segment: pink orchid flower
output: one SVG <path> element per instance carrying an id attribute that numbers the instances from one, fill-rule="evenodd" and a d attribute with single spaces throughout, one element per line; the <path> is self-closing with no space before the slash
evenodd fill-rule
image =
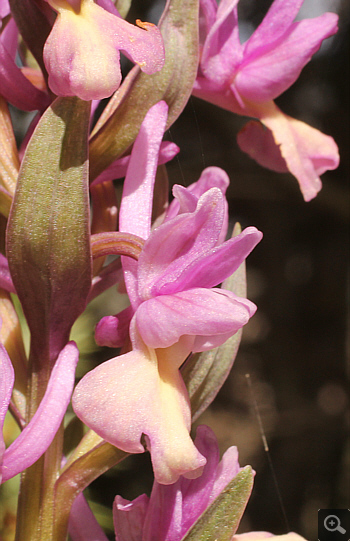
<path id="1" fill-rule="evenodd" d="M 51 7 L 57 11 L 58 15 L 44 48 L 44 60 L 49 76 L 49 86 L 54 93 L 60 96 L 77 96 L 84 100 L 100 99 L 108 97 L 119 87 L 121 81 L 120 60 L 120 50 L 124 53 L 133 61 L 139 65 L 142 71 L 149 74 L 160 70 L 164 62 L 164 49 L 161 33 L 154 24 L 137 21 L 138 26 L 131 25 L 120 17 L 112 2 L 103 1 L 103 8 L 92 0 L 47 0 Z"/>
<path id="2" fill-rule="evenodd" d="M 233 478 L 238 474 L 241 469 L 238 462 L 238 452 L 236 447 L 231 447 L 225 452 L 221 461 L 216 437 L 209 427 L 203 425 L 198 427 L 195 443 L 199 451 L 206 459 L 206 464 L 200 477 L 196 479 L 186 479 L 182 477 L 175 483 L 169 486 L 161 485 L 155 481 L 149 498 L 144 494 L 132 501 L 126 500 L 120 496 L 115 497 L 113 510 L 116 541 L 155 541 L 180 541 L 199 517 L 211 504 Z"/>
<path id="3" fill-rule="evenodd" d="M 116 496 L 113 508 L 114 522 L 116 541 L 181 541 L 196 521 L 206 510 L 241 470 L 238 460 L 238 452 L 236 447 L 230 447 L 224 454 L 220 462 L 219 448 L 215 436 L 209 427 L 203 425 L 198 427 L 195 442 L 196 446 L 207 461 L 202 476 L 196 479 L 186 479 L 182 477 L 174 484 L 165 486 L 155 481 L 149 498 L 144 494 L 131 501 L 126 500 L 120 496 Z M 80 495 L 74 503 L 71 512 L 69 526 L 69 532 L 73 541 L 108 541 L 101 528 L 97 523 L 84 497 Z M 279 541 L 303 541 L 302 537 L 294 533 L 278 536 L 274 536 L 267 532 L 250 532 L 250 533 L 234 535 L 231 541 L 254 541 L 271 537 Z"/>
<path id="4" fill-rule="evenodd" d="M 249 116 L 260 120 L 249 122 L 238 136 L 238 145 L 260 164 L 273 170 L 283 172 L 290 171 L 298 180 L 304 199 L 308 201 L 316 196 L 321 187 L 320 175 L 327 170 L 336 168 L 339 163 L 338 149 L 333 139 L 302 122 L 285 115 L 272 101 L 294 83 L 305 65 L 319 48 L 323 40 L 337 32 L 337 14 L 327 13 L 313 19 L 293 22 L 304 0 L 275 0 L 261 24 L 244 44 L 240 44 L 237 11 L 238 0 L 221 0 L 218 7 L 215 0 L 201 0 L 202 14 L 201 34 L 205 36 L 202 45 L 199 73 L 193 89 L 194 95 L 240 115 Z"/>
<path id="5" fill-rule="evenodd" d="M 220 189 L 213 187 L 198 198 L 182 189 L 176 194 L 180 204 L 179 213 L 151 231 L 152 196 L 160 144 L 166 124 L 167 105 L 160 101 L 147 114 L 134 145 L 125 182 L 120 212 L 120 230 L 137 235 L 146 240 L 138 262 L 122 257 L 125 281 L 131 304 L 132 317 L 130 327 L 131 351 L 102 364 L 84 376 L 77 386 L 73 396 L 73 408 L 80 419 L 107 441 L 128 452 L 139 453 L 144 451 L 142 437 L 150 451 L 156 480 L 163 484 L 172 484 L 181 474 L 191 478 L 199 476 L 206 461 L 193 444 L 189 434 L 191 423 L 189 397 L 179 371 L 180 367 L 190 353 L 211 349 L 223 343 L 243 326 L 255 312 L 256 306 L 249 301 L 216 287 L 236 270 L 261 238 L 261 233 L 253 227 L 248 228 L 240 235 L 223 243 L 219 242 L 225 218 L 225 199 Z"/>
<path id="6" fill-rule="evenodd" d="M 47 389 L 38 409 L 33 417 L 14 442 L 6 450 L 2 434 L 3 423 L 10 403 L 14 380 L 14 371 L 9 357 L 4 347 L 0 343 L 0 476 L 0 482 L 8 480 L 23 471 L 37 461 L 50 445 L 62 421 L 70 400 L 74 384 L 75 370 L 79 356 L 78 350 L 74 342 L 69 342 L 60 353 L 52 372 Z"/>
<path id="7" fill-rule="evenodd" d="M 224 196 L 229 184 L 229 178 L 226 172 L 220 168 L 212 166 L 205 169 L 200 176 L 199 180 L 185 188 L 179 185 L 174 185 L 173 190 L 175 197 L 168 207 L 163 221 L 165 222 L 173 218 L 179 214 L 180 210 L 180 200 L 181 196 L 185 197 L 192 210 L 195 210 L 200 196 L 213 187 L 219 188 Z M 95 341 L 101 346 L 105 346 L 117 348 L 122 346 L 128 338 L 130 324 L 134 311 L 132 307 L 128 307 L 117 315 L 103 317 L 96 327 L 95 334 Z M 228 204 L 226 198 L 224 198 L 224 217 L 223 224 L 218 243 L 221 244 L 226 238 L 228 227 Z M 107 269 L 106 276 L 103 276 L 101 282 L 105 282 L 104 287 L 111 287 L 117 280 L 121 282 L 122 276 L 116 273 L 112 274 Z M 101 287 L 96 287 L 98 292 Z"/>

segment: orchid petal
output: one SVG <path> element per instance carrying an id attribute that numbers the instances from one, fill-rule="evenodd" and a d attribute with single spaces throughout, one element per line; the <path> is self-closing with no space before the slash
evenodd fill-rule
<path id="1" fill-rule="evenodd" d="M 271 44 L 279 41 L 289 29 L 298 13 L 304 1 L 305 0 L 274 0 L 263 20 L 258 27 L 244 45 L 245 54 L 257 53 L 261 50 L 265 49 L 267 44 Z"/>
<path id="2" fill-rule="evenodd" d="M 147 73 L 153 73 L 161 69 L 164 61 L 164 49 L 161 35 L 156 26 L 149 23 L 139 23 L 142 28 L 132 25 L 97 5 L 91 0 L 83 0 L 78 13 L 67 3 L 53 4 L 58 13 L 56 21 L 44 47 L 44 61 L 49 74 L 49 85 L 53 92 L 61 96 L 70 96 L 75 95 L 85 100 L 108 98 L 119 86 L 121 81 L 120 62 L 120 50 L 124 51 L 140 66 L 141 70 Z"/>
<path id="3" fill-rule="evenodd" d="M 248 227 L 239 235 L 215 247 L 189 262 L 187 266 L 183 265 L 181 270 L 176 277 L 165 276 L 163 280 L 161 279 L 157 280 L 152 290 L 152 295 L 162 295 L 196 287 L 205 288 L 215 287 L 231 275 L 247 257 L 261 239 L 263 234 L 254 227 Z"/>
<path id="4" fill-rule="evenodd" d="M 154 482 L 145 518 L 142 539 L 146 541 L 157 541 L 161 539 L 165 541 L 180 541 L 199 516 L 207 507 L 215 476 L 215 472 L 219 462 L 219 450 L 215 436 L 209 427 L 199 426 L 196 433 L 195 444 L 198 450 L 207 460 L 201 476 L 194 479 L 179 478 L 175 484 L 165 486 Z"/>
<path id="5" fill-rule="evenodd" d="M 69 342 L 60 353 L 58 357 L 50 378 L 47 389 L 37 411 L 29 423 L 13 443 L 6 449 L 3 459 L 3 481 L 6 481 L 32 465 L 47 449 L 51 443 L 62 421 L 69 403 L 74 384 L 75 370 L 79 357 L 79 352 L 74 342 Z"/>
<path id="6" fill-rule="evenodd" d="M 145 450 L 141 442 L 142 433 L 146 435 L 147 446 L 151 453 L 155 477 L 161 484 L 172 484 L 182 474 L 195 476 L 200 474 L 205 461 L 195 447 L 189 435 L 190 421 L 190 412 L 188 395 L 178 369 L 188 354 L 188 347 L 184 341 L 184 352 L 182 345 L 178 345 L 170 351 L 166 350 L 155 351 L 147 347 L 138 339 L 138 347 L 126 354 L 108 361 L 86 374 L 76 387 L 73 397 L 73 408 L 80 419 L 108 442 L 127 452 L 140 453 Z"/>
<path id="7" fill-rule="evenodd" d="M 159 150 L 167 119 L 168 107 L 163 100 L 152 106 L 146 115 L 132 149 L 131 157 L 124 185 L 119 216 L 119 231 L 133 233 L 145 239 L 150 235 L 151 225 L 153 193 Z M 125 281 L 131 304 L 136 305 L 138 301 L 136 275 L 137 264 L 129 258 L 122 258 Z"/>
<path id="8" fill-rule="evenodd" d="M 206 457 L 207 461 L 202 474 L 199 478 L 192 480 L 181 478 L 178 483 L 179 483 L 183 497 L 182 512 L 181 539 L 196 520 L 205 510 L 210 502 L 210 497 L 215 479 L 220 457 L 219 449 L 216 437 L 210 428 L 204 425 L 202 425 L 197 428 L 195 444 L 201 454 Z M 176 537 L 170 535 L 168 541 L 175 541 Z M 235 476 L 234 468 L 231 473 L 232 474 L 228 482 Z M 150 504 L 151 504 L 153 494 L 152 492 Z"/>
<path id="9" fill-rule="evenodd" d="M 5 256 L 1 254 L 0 255 L 0 287 L 12 293 L 16 293 L 12 280 L 9 269 L 8 262 Z"/>
<path id="10" fill-rule="evenodd" d="M 219 450 L 217 441 L 214 434 L 208 426 L 198 426 L 195 443 L 198 450 L 207 460 L 201 476 L 194 479 L 187 479 L 181 476 L 174 484 L 163 486 L 155 480 L 149 500 L 145 494 L 130 502 L 117 495 L 114 504 L 114 521 L 116 532 L 116 541 L 160 541 L 180 541 L 189 532 L 192 527 L 218 496 L 217 490 L 224 491 L 229 484 L 232 491 L 230 504 L 234 506 L 238 516 L 231 516 L 228 523 L 223 516 L 219 505 L 217 516 L 223 526 L 237 526 L 251 488 L 252 478 L 251 472 L 244 468 L 243 482 L 238 490 L 237 484 L 232 484 L 238 473 L 243 469 L 239 467 L 237 450 L 234 446 L 227 450 L 219 464 Z"/>
<path id="11" fill-rule="evenodd" d="M 134 144 L 127 173 L 125 180 L 119 217 L 119 230 L 125 232 L 136 234 L 142 238 L 147 239 L 150 234 L 154 183 L 159 151 L 161 142 L 164 132 L 167 118 L 168 106 L 164 101 L 161 101 L 151 107 L 146 115 Z"/>
<path id="12" fill-rule="evenodd" d="M 76 498 L 71 509 L 69 521 L 69 534 L 72 541 L 108 541 L 108 540 L 101 527 L 98 523 L 87 502 L 83 494 L 79 494 Z"/>
<path id="13" fill-rule="evenodd" d="M 201 62 L 201 69 L 204 74 L 209 80 L 214 82 L 219 86 L 226 86 L 233 73 L 239 65 L 243 57 L 243 48 L 239 40 L 237 12 L 237 7 L 238 0 L 222 0 L 219 5 L 217 13 L 217 18 L 209 32 L 203 48 Z"/>
<path id="14" fill-rule="evenodd" d="M 200 7 L 199 30 L 199 39 L 200 45 L 203 45 L 208 34 L 211 28 L 215 22 L 218 6 L 216 0 L 200 0 Z"/>
<path id="15" fill-rule="evenodd" d="M 284 160 L 288 169 L 297 179 L 305 200 L 308 201 L 315 197 L 321 188 L 321 182 L 318 176 L 329 169 L 335 169 L 339 163 L 339 156 L 337 146 L 332 138 L 300 121 L 291 118 L 280 111 L 274 103 L 270 103 L 255 108 L 255 115 L 272 132 L 275 143 L 279 148 L 280 154 Z M 262 138 L 262 145 L 267 150 L 271 149 L 271 141 L 265 142 L 267 137 L 271 137 L 255 124 L 248 125 L 247 132 L 238 137 L 238 142 L 242 150 L 255 157 L 248 140 L 251 135 L 253 142 L 257 138 Z M 280 168 L 281 160 L 274 162 L 275 153 L 273 150 L 270 154 L 265 156 L 263 164 L 275 169 L 274 163 Z M 260 151 L 256 155 L 259 164 Z"/>
<path id="16" fill-rule="evenodd" d="M 215 478 L 212 491 L 210 495 L 209 502 L 210 503 L 222 492 L 227 485 L 239 472 L 241 468 L 240 468 L 238 460 L 238 452 L 237 447 L 232 446 L 226 450 L 216 470 L 215 474 Z"/>
<path id="17" fill-rule="evenodd" d="M 2 481 L 3 458 L 5 451 L 5 445 L 3 437 L 3 427 L 5 416 L 8 410 L 8 407 L 10 402 L 15 378 L 14 371 L 12 364 L 6 350 L 2 344 L 0 344 L 0 372 L 1 376 L 0 381 L 0 485 Z"/>
<path id="18" fill-rule="evenodd" d="M 112 0 L 95 0 L 95 3 L 105 10 L 114 15 L 120 18 L 122 18 L 117 8 Z"/>
<path id="19" fill-rule="evenodd" d="M 37 109 L 41 110 L 46 107 L 49 103 L 48 95 L 34 87 L 23 74 L 20 69 L 16 65 L 13 59 L 0 39 L 0 69 L 1 95 L 6 98 L 6 100 L 20 109 L 27 111 L 35 110 Z"/>
<path id="20" fill-rule="evenodd" d="M 159 284 L 174 282 L 187 266 L 194 260 L 202 256 L 217 244 L 222 227 L 224 215 L 223 195 L 218 188 L 212 188 L 199 199 L 196 211 L 191 213 L 182 214 L 166 222 L 154 230 L 146 242 L 139 258 L 138 276 L 139 282 L 139 294 L 142 299 L 146 299 L 153 295 Z M 174 286 L 174 291 L 178 290 Z"/>
<path id="21" fill-rule="evenodd" d="M 235 334 L 242 326 L 246 324 L 257 308 L 248 300 L 237 297 L 229 291 L 218 289 L 208 289 L 197 288 L 168 295 L 163 295 L 149 299 L 139 306 L 135 315 L 138 328 L 143 339 L 152 348 L 166 348 L 176 343 L 183 336 L 197 336 L 216 337 L 215 347 L 221 344 L 231 335 Z M 156 325 L 150 325 L 150 321 L 158 322 Z"/>
<path id="22" fill-rule="evenodd" d="M 11 18 L 8 22 L 4 28 L 1 33 L 0 40 L 13 60 L 15 60 L 18 44 L 18 29 L 14 19 Z"/>
<path id="23" fill-rule="evenodd" d="M 260 103 L 274 99 L 291 86 L 298 78 L 302 69 L 320 47 L 323 40 L 334 34 L 337 30 L 338 15 L 331 13 L 326 13 L 316 18 L 295 23 L 287 31 L 278 41 L 271 42 L 267 41 L 265 47 L 260 46 L 258 51 L 253 50 L 250 54 L 246 53 L 243 61 L 231 85 L 237 90 L 239 95 L 248 100 Z"/>
<path id="24" fill-rule="evenodd" d="M 8 0 L 0 0 L 0 20 L 6 17 L 10 12 L 10 8 Z"/>
<path id="25" fill-rule="evenodd" d="M 101 173 L 91 184 L 91 186 L 116 179 L 122 178 L 126 176 L 131 156 L 129 155 L 118 159 L 114 162 Z M 180 150 L 178 146 L 174 143 L 167 141 L 163 141 L 165 142 L 161 142 L 159 153 L 158 161 L 158 165 L 164 164 L 171 160 L 177 155 Z"/>
<path id="26" fill-rule="evenodd" d="M 129 306 L 118 314 L 114 316 L 106 316 L 102 318 L 96 326 L 95 335 L 96 343 L 101 346 L 105 346 L 117 348 L 118 347 L 122 347 L 128 337 L 130 322 L 133 315 L 133 309 Z"/>
<path id="27" fill-rule="evenodd" d="M 280 147 L 275 142 L 272 132 L 257 121 L 249 121 L 241 130 L 237 135 L 237 143 L 241 150 L 246 153 L 260 165 L 264 167 L 280 173 L 288 173 L 288 168 L 286 162 L 281 154 Z"/>
<path id="28" fill-rule="evenodd" d="M 199 179 L 187 187 L 186 191 L 195 196 L 197 201 L 202 195 L 212 187 L 216 187 L 220 189 L 223 195 L 225 195 L 229 182 L 229 177 L 225 171 L 218 167 L 213 166 L 204 169 Z M 177 188 L 178 185 L 174 185 L 173 190 L 175 199 L 169 204 L 164 222 L 178 215 L 180 211 L 180 203 L 178 199 L 178 189 L 183 190 L 183 187 Z"/>
<path id="29" fill-rule="evenodd" d="M 179 185 L 173 185 L 173 194 L 176 199 L 173 200 L 178 203 L 176 215 L 195 211 L 198 203 L 198 198 L 193 194 L 189 190 L 183 186 Z"/>
<path id="30" fill-rule="evenodd" d="M 144 521 L 147 511 L 149 499 L 144 493 L 132 501 L 126 500 L 120 496 L 116 496 L 113 506 L 113 518 L 116 536 L 116 541 L 141 541 Z"/>

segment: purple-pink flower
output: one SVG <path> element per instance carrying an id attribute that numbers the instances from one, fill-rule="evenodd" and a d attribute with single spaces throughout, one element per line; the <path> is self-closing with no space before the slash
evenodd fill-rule
<path id="1" fill-rule="evenodd" d="M 237 447 L 229 447 L 220 461 L 217 439 L 209 427 L 203 425 L 198 427 L 195 442 L 198 449 L 207 461 L 201 476 L 195 479 L 186 479 L 182 477 L 174 484 L 165 486 L 155 481 L 149 498 L 145 493 L 130 502 L 120 496 L 116 496 L 113 508 L 113 513 L 116 541 L 181 541 L 195 523 L 242 469 L 239 465 Z M 80 495 L 73 505 L 70 517 L 69 532 L 73 541 L 108 541 L 93 515 L 84 497 Z M 232 541 L 255 541 L 272 537 L 278 541 L 303 541 L 302 537 L 294 533 L 277 536 L 267 532 L 249 532 L 249 533 L 233 535 Z M 237 523 L 231 527 L 233 532 L 237 529 Z"/>
<path id="2" fill-rule="evenodd" d="M 121 18 L 112 2 L 103 2 L 108 11 L 91 0 L 46 0 L 57 11 L 58 15 L 44 48 L 44 57 L 45 65 L 49 74 L 49 85 L 52 91 L 60 96 L 77 96 L 84 100 L 100 99 L 108 97 L 119 87 L 121 81 L 120 60 L 120 50 L 124 53 L 146 73 L 154 73 L 162 68 L 164 61 L 164 48 L 161 34 L 157 27 L 150 23 L 137 21 L 137 26 L 132 25 Z"/>
<path id="3" fill-rule="evenodd" d="M 215 436 L 209 427 L 203 425 L 198 427 L 195 443 L 199 451 L 206 459 L 206 464 L 200 477 L 196 479 L 186 479 L 182 477 L 175 483 L 167 486 L 154 482 L 150 498 L 144 494 L 132 501 L 126 500 L 119 495 L 115 499 L 113 510 L 116 541 L 176 541 L 180 541 L 200 516 L 238 473 L 241 469 L 238 462 L 238 452 L 236 447 L 230 447 L 224 454 L 221 461 L 217 441 Z"/>
<path id="4" fill-rule="evenodd" d="M 246 228 L 241 235 L 222 243 L 221 238 L 225 217 L 225 199 L 221 190 L 215 186 L 199 197 L 180 187 L 175 191 L 179 204 L 178 213 L 151 231 L 152 196 L 158 152 L 166 121 L 167 105 L 161 101 L 148 112 L 133 149 L 124 188 L 120 212 L 120 230 L 146 239 L 138 263 L 123 256 L 124 277 L 131 304 L 129 308 L 131 351 L 104 363 L 90 372 L 79 382 L 73 396 L 73 407 L 78 416 L 91 428 L 107 441 L 128 452 L 138 453 L 144 451 L 144 442 L 150 451 L 155 475 L 158 482 L 165 484 L 174 483 L 181 474 L 191 478 L 199 475 L 206 460 L 193 444 L 189 434 L 191 419 L 189 399 L 179 368 L 192 351 L 199 352 L 219 346 L 242 327 L 254 313 L 256 308 L 253 303 L 230 292 L 216 287 L 237 269 L 261 238 L 261 233 L 253 227 Z"/>
<path id="5" fill-rule="evenodd" d="M 258 119 L 263 125 L 255 121 L 249 122 L 238 136 L 238 145 L 262 165 L 278 171 L 289 171 L 297 178 L 305 200 L 313 199 L 321 188 L 320 175 L 329 169 L 335 169 L 339 162 L 338 149 L 332 138 L 307 125 L 284 114 L 272 101 L 295 82 L 304 66 L 319 48 L 323 40 L 337 32 L 337 14 L 327 13 L 313 19 L 293 22 L 304 0 L 275 0 L 261 24 L 245 43 L 241 44 L 239 38 L 237 8 L 238 0 L 221 0 L 218 7 L 215 0 L 201 0 L 202 15 L 201 30 L 202 37 L 200 66 L 193 91 L 194 95 L 207 100 L 240 115 L 248 116 Z"/>

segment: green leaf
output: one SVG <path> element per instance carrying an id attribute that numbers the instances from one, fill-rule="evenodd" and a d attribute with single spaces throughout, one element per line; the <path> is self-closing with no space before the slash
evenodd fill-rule
<path id="1" fill-rule="evenodd" d="M 226 487 L 203 514 L 199 518 L 187 534 L 182 541 L 231 541 L 238 527 L 252 490 L 253 482 L 253 473 L 250 466 L 246 466 L 238 474 Z"/>
<path id="2" fill-rule="evenodd" d="M 159 25 L 163 37 L 165 48 L 165 64 L 161 71 L 152 75 L 143 74 L 138 67 L 133 68 L 121 87 L 111 99 L 95 128 L 90 145 L 90 170 L 91 180 L 97 177 L 102 171 L 127 150 L 134 141 L 144 118 L 149 108 L 161 100 L 165 100 L 169 106 L 168 127 L 173 123 L 182 111 L 190 96 L 197 72 L 198 64 L 198 15 L 199 9 L 198 0 L 168 0 L 165 10 Z"/>
<path id="3" fill-rule="evenodd" d="M 209 405 L 213 401 L 226 379 L 231 369 L 237 354 L 242 334 L 242 328 L 237 333 L 230 338 L 223 344 L 215 349 L 198 354 L 194 354 L 187 362 L 184 366 L 181 371 L 188 390 L 191 401 L 192 421 L 194 422 Z M 246 279 L 245 262 L 222 284 L 223 289 L 226 289 L 242 297 L 246 297 Z M 234 228 L 232 236 L 236 236 L 241 233 L 241 226 L 237 223 Z"/>
<path id="4" fill-rule="evenodd" d="M 11 274 L 31 333 L 31 352 L 44 363 L 50 358 L 53 362 L 68 340 L 71 327 L 78 316 L 84 309 L 91 282 L 91 266 L 89 222 L 88 175 L 88 138 L 90 103 L 74 98 L 59 98 L 47 110 L 41 119 L 28 145 L 20 171 L 7 231 L 7 252 Z"/>

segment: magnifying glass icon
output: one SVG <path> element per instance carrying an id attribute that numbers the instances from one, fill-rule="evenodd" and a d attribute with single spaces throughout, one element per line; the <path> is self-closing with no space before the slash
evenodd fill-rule
<path id="1" fill-rule="evenodd" d="M 346 530 L 341 526 L 340 519 L 335 515 L 329 515 L 325 518 L 324 522 L 324 526 L 328 531 L 333 532 L 338 531 L 343 534 L 345 534 Z"/>

